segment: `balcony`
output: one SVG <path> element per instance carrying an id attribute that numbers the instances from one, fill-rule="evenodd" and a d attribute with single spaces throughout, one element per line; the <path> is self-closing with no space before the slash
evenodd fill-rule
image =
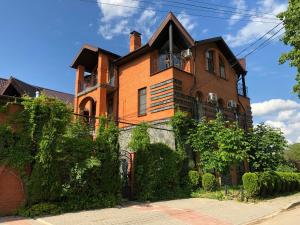
<path id="1" fill-rule="evenodd" d="M 248 95 L 248 88 L 249 87 L 245 86 L 245 91 L 242 83 L 238 83 L 237 87 L 238 93 L 238 95 L 245 97 L 249 96 Z"/>
<path id="2" fill-rule="evenodd" d="M 165 70 L 169 68 L 174 67 L 180 70 L 190 73 L 190 69 L 188 65 L 189 65 L 189 60 L 186 59 L 181 56 L 181 53 L 175 53 L 173 54 L 167 53 L 163 54 L 159 54 L 158 56 L 151 59 L 151 74 L 155 74 Z"/>
<path id="3" fill-rule="evenodd" d="M 84 77 L 83 81 L 81 81 L 79 87 L 79 91 L 77 92 L 85 92 L 89 90 L 94 88 L 97 84 L 98 83 L 97 79 L 97 75 L 95 74 L 85 74 Z"/>

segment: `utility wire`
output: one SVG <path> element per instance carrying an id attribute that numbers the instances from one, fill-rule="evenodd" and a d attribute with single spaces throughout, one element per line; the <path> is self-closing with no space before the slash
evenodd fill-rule
<path id="1" fill-rule="evenodd" d="M 284 22 L 281 22 L 279 23 L 275 26 L 262 35 L 262 36 L 250 44 L 250 45 L 243 49 L 235 55 L 238 56 L 254 45 L 261 40 L 275 29 Z"/>
<path id="2" fill-rule="evenodd" d="M 210 5 L 219 7 L 224 8 L 234 9 L 236 10 L 243 11 L 249 13 L 249 10 L 245 9 L 239 9 L 236 7 L 225 5 L 213 3 L 203 2 L 205 1 L 191 0 L 185 0 L 188 1 L 195 3 L 198 3 L 206 5 Z M 266 13 L 263 11 L 252 11 L 254 14 L 255 16 L 255 13 L 267 15 L 273 16 L 277 16 L 276 15 L 268 13 Z"/>
<path id="3" fill-rule="evenodd" d="M 256 51 L 269 41 L 282 30 L 285 28 L 283 27 L 277 31 L 273 34 L 267 39 L 251 51 L 244 56 L 243 58 L 246 58 L 247 57 Z"/>
<path id="4" fill-rule="evenodd" d="M 129 125 L 136 126 L 140 124 L 138 123 L 128 122 L 128 121 L 117 119 L 119 120 L 113 120 L 117 123 L 119 123 Z M 82 117 L 87 118 L 96 119 L 100 119 L 101 117 L 92 116 L 79 114 L 77 113 L 73 113 L 73 115 Z M 160 130 L 168 131 L 172 132 L 173 130 L 168 129 L 154 126 L 150 125 L 149 124 L 149 128 Z"/>
<path id="5" fill-rule="evenodd" d="M 197 5 L 189 3 L 171 0 L 165 0 L 158 3 L 163 5 L 176 7 L 186 9 L 188 8 L 186 7 L 189 6 L 188 10 L 199 10 L 199 8 L 203 10 L 201 11 L 212 12 L 220 12 L 225 14 L 229 14 L 231 15 L 236 14 L 253 18 L 253 17 L 260 18 L 258 15 L 246 13 L 242 13 L 237 11 L 229 10 L 227 10 L 219 8 L 205 6 Z M 140 2 L 149 3 L 153 4 L 153 1 L 141 0 L 131 0 Z M 274 21 L 274 20 L 278 21 L 279 20 L 274 17 L 274 18 L 263 18 L 266 19 L 270 20 Z M 177 5 L 171 5 L 167 3 L 173 3 Z M 186 6 L 185 7 L 179 6 L 178 7 L 178 3 L 180 5 Z M 100 2 L 102 2 L 101 0 Z"/>
<path id="6" fill-rule="evenodd" d="M 141 7 L 135 6 L 123 5 L 111 3 L 105 3 L 100 1 L 94 0 L 80 0 L 81 2 L 88 3 L 92 3 L 97 4 L 114 6 L 119 7 L 132 8 L 137 9 L 150 10 L 154 11 L 158 13 L 166 13 L 171 12 L 167 10 L 153 9 L 152 9 L 148 7 Z M 200 17 L 223 20 L 230 20 L 245 21 L 249 21 L 263 23 L 269 23 L 273 24 L 275 23 L 275 19 L 274 22 L 262 20 L 246 19 L 237 19 L 229 17 L 221 17 L 206 15 L 201 14 L 197 14 L 185 13 L 187 15 L 191 16 Z M 173 11 L 175 13 L 179 13 L 177 14 L 183 13 L 178 11 Z"/>

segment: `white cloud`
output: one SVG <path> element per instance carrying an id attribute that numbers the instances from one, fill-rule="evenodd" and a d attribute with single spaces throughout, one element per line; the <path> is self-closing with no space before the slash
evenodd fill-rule
<path id="1" fill-rule="evenodd" d="M 192 17 L 188 15 L 185 11 L 180 11 L 182 12 L 178 15 L 177 19 L 178 17 L 178 19 L 182 24 L 188 32 L 192 32 L 193 30 L 197 25 L 197 24 L 193 19 Z"/>
<path id="2" fill-rule="evenodd" d="M 122 34 L 129 34 L 130 32 L 130 30 L 128 26 L 128 20 L 124 19 L 124 20 L 119 21 L 119 23 L 115 24 L 107 23 L 99 26 L 99 32 L 104 38 L 109 40 L 113 38 L 114 36 Z"/>
<path id="3" fill-rule="evenodd" d="M 266 20 L 275 19 L 273 23 L 257 22 L 251 21 L 249 22 L 244 26 L 235 34 L 229 34 L 225 35 L 225 39 L 229 44 L 230 46 L 235 47 L 241 46 L 249 43 L 255 40 L 263 34 L 265 33 L 273 27 L 276 23 L 277 20 L 278 24 L 281 21 L 273 17 L 269 14 L 276 15 L 281 12 L 286 10 L 287 6 L 287 3 L 278 3 L 277 1 L 273 0 L 261 0 L 260 2 L 259 0 L 259 5 L 256 11 L 262 12 L 262 13 L 255 15 L 261 17 L 259 18 L 255 17 L 251 18 L 256 21 L 261 20 Z M 266 35 L 265 39 L 266 38 L 270 37 L 271 33 L 270 36 Z M 278 30 L 280 26 L 279 26 L 277 30 Z"/>
<path id="4" fill-rule="evenodd" d="M 102 15 L 102 22 L 106 22 L 111 20 L 115 18 L 124 18 L 129 17 L 136 13 L 138 10 L 139 2 L 138 0 L 106 0 L 102 2 L 105 3 L 109 3 L 107 4 L 102 4 L 100 0 L 98 1 L 97 2 L 99 8 L 100 8 Z M 118 5 L 128 6 L 129 7 L 125 7 L 117 6 Z"/>
<path id="5" fill-rule="evenodd" d="M 140 12 L 139 8 L 140 4 L 139 0 L 106 0 L 102 3 L 109 3 L 107 4 L 101 4 L 101 1 L 98 1 L 98 7 L 100 11 L 100 23 L 98 33 L 106 39 L 108 40 L 120 35 L 128 35 L 131 31 L 135 30 L 141 33 L 143 38 L 149 38 L 152 33 L 153 26 L 157 21 L 157 16 L 155 11 L 150 7 Z M 129 7 L 119 7 L 116 5 L 124 5 Z"/>
<path id="6" fill-rule="evenodd" d="M 291 100 L 277 99 L 273 99 L 258 103 L 254 103 L 251 105 L 255 123 L 264 122 L 269 125 L 281 129 L 287 139 L 291 143 L 296 142 L 300 142 L 300 103 Z"/>
<path id="7" fill-rule="evenodd" d="M 233 4 L 236 8 L 236 10 L 235 14 L 230 17 L 229 23 L 230 25 L 234 25 L 234 24 L 239 21 L 238 20 L 242 18 L 242 13 L 240 12 L 246 10 L 246 4 L 245 0 L 233 0 Z"/>
<path id="8" fill-rule="evenodd" d="M 252 112 L 254 116 L 262 116 L 267 115 L 272 113 L 276 113 L 280 111 L 292 110 L 295 109 L 300 109 L 300 103 L 290 100 L 276 99 L 273 99 L 259 103 L 254 103 L 250 106 L 252 106 Z"/>
<path id="9" fill-rule="evenodd" d="M 156 13 L 153 9 L 149 8 L 144 11 L 143 12 L 140 16 L 140 17 L 137 21 L 138 30 L 143 34 L 143 37 L 147 39 L 152 35 L 153 31 L 153 26 L 157 21 L 157 17 Z"/>

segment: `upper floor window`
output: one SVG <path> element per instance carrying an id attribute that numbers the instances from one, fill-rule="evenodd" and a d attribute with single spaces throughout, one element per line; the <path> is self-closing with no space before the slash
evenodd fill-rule
<path id="1" fill-rule="evenodd" d="M 138 90 L 138 115 L 141 116 L 146 115 L 147 106 L 146 97 L 146 88 L 143 88 Z"/>
<path id="2" fill-rule="evenodd" d="M 211 50 L 207 50 L 205 54 L 206 58 L 206 68 L 209 72 L 214 73 L 214 52 Z"/>
<path id="3" fill-rule="evenodd" d="M 225 65 L 223 60 L 220 56 L 219 59 L 219 67 L 220 77 L 225 79 L 226 77 L 225 69 Z"/>

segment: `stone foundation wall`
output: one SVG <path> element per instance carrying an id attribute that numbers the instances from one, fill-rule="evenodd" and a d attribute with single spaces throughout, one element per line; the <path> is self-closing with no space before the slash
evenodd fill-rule
<path id="1" fill-rule="evenodd" d="M 167 144 L 170 148 L 175 149 L 175 139 L 174 135 L 172 131 L 172 127 L 169 125 L 167 120 L 163 120 L 165 121 L 159 121 L 150 123 L 150 127 L 151 126 L 148 130 L 150 137 L 151 144 L 152 143 L 156 143 L 161 142 Z M 129 126 L 131 127 L 122 128 L 120 132 L 119 138 L 120 150 L 123 151 L 129 151 L 128 145 L 130 141 L 131 137 L 131 135 L 132 129 L 136 126 Z M 162 128 L 160 129 L 155 129 L 157 128 Z"/>

